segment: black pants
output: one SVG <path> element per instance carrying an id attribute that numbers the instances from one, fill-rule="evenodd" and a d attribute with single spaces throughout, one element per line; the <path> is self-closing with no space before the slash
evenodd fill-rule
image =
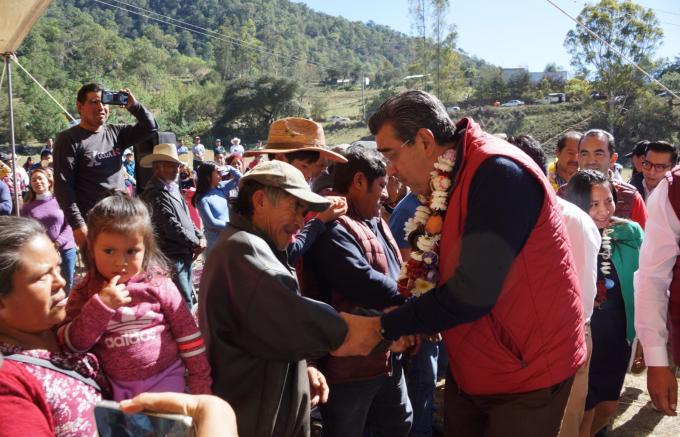
<path id="1" fill-rule="evenodd" d="M 445 437 L 508 437 L 512 436 L 531 437 L 552 437 L 558 435 L 562 418 L 565 410 L 573 380 L 572 376 L 562 382 L 547 388 L 526 393 L 479 396 L 468 395 L 459 390 L 452 376 L 448 372 L 445 390 Z"/>

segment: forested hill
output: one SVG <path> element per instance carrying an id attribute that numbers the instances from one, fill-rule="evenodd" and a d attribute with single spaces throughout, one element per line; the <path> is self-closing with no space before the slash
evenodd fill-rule
<path id="1" fill-rule="evenodd" d="M 319 96 L 339 80 L 348 79 L 347 87 L 355 86 L 363 75 L 370 78 L 370 86 L 379 89 L 404 85 L 404 76 L 430 72 L 421 41 L 380 25 L 356 22 L 315 12 L 305 5 L 284 0 L 137 0 L 134 4 L 129 0 L 55 0 L 35 25 L 17 52 L 19 62 L 76 117 L 75 93 L 83 83 L 96 81 L 111 89 L 129 87 L 140 101 L 153 110 L 162 129 L 188 136 L 197 133 L 225 134 L 234 130 L 259 139 L 273 117 L 299 114 L 310 115 L 313 102 L 321 100 L 311 98 L 311 89 Z M 68 118 L 18 68 L 14 78 L 16 138 L 19 142 L 40 142 L 67 127 Z M 460 94 L 469 93 L 468 84 L 486 64 L 482 61 L 452 53 L 455 38 L 447 41 L 450 47 L 442 51 L 442 82 L 451 82 L 447 89 L 455 89 Z M 256 123 L 243 116 L 228 120 L 223 116 L 245 108 L 235 108 L 234 99 L 224 95 L 235 82 L 241 87 L 239 93 L 264 94 L 265 99 L 247 104 L 245 109 L 262 110 L 267 114 Z M 272 87 L 291 90 L 287 98 L 296 104 L 271 105 L 267 103 Z M 8 142 L 7 111 L 0 111 L 0 144 Z M 111 123 L 126 119 L 126 111 L 112 111 Z M 259 80 L 256 89 L 237 81 Z M 0 107 L 6 107 L 6 94 L 0 92 Z M 442 94 L 445 101 L 453 101 L 455 97 Z"/>
<path id="2" fill-rule="evenodd" d="M 387 27 L 370 22 L 366 24 L 315 12 L 304 4 L 283 0 L 138 0 L 134 2 L 113 0 L 56 0 L 48 14 L 57 14 L 67 6 L 74 6 L 92 15 L 96 22 L 124 37 L 131 38 L 147 37 L 154 45 L 189 56 L 197 56 L 208 62 L 215 62 L 219 73 L 226 79 L 244 72 L 261 73 L 265 70 L 285 71 L 285 67 L 302 60 L 325 66 L 320 78 L 337 77 L 350 77 L 364 72 L 373 76 L 380 70 L 405 72 L 412 53 L 413 39 Z M 224 39 L 210 38 L 187 30 L 194 29 Z M 220 61 L 226 54 L 235 60 L 223 66 Z"/>

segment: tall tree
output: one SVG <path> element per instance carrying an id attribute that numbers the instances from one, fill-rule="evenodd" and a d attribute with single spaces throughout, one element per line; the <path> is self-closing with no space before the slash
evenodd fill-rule
<path id="1" fill-rule="evenodd" d="M 597 4 L 584 7 L 578 18 L 586 26 L 627 57 L 647 70 L 653 66 L 653 56 L 664 35 L 652 10 L 636 4 L 629 0 L 620 1 L 614 0 L 602 0 Z M 565 45 L 572 57 L 572 64 L 584 76 L 593 78 L 598 89 L 608 96 L 606 108 L 608 129 L 612 132 L 622 121 L 622 111 L 617 106 L 617 96 L 634 94 L 643 84 L 642 75 L 631 65 L 607 45 L 597 39 L 582 27 L 578 26 L 566 34 Z"/>
<path id="2" fill-rule="evenodd" d="M 442 93 L 442 66 L 443 48 L 448 36 L 448 27 L 446 21 L 446 16 L 449 6 L 449 0 L 431 0 L 432 15 L 433 21 L 433 27 L 432 34 L 435 47 L 434 56 L 436 87 L 436 93 L 441 99 Z M 448 41 L 455 42 L 455 28 L 449 30 L 454 34 Z"/>

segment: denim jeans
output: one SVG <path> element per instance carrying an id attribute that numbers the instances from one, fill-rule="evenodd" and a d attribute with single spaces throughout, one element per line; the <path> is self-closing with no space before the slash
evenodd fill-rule
<path id="1" fill-rule="evenodd" d="M 434 411 L 434 390 L 436 385 L 438 361 L 439 342 L 422 341 L 420 348 L 415 356 L 411 356 L 405 375 L 408 389 L 408 393 L 413 409 L 413 423 L 409 436 L 412 437 L 432 437 L 432 419 Z"/>
<path id="2" fill-rule="evenodd" d="M 323 437 L 357 437 L 378 436 L 401 437 L 407 436 L 412 422 L 412 410 L 408 397 L 402 368 L 399 360 L 393 359 L 393 371 L 391 376 L 385 375 L 366 380 L 347 382 L 330 385 L 330 393 L 328 403 L 320 405 L 323 419 Z"/>
<path id="3" fill-rule="evenodd" d="M 62 277 L 66 280 L 66 285 L 65 289 L 67 297 L 73 285 L 74 273 L 76 264 L 77 254 L 76 248 L 71 248 L 69 249 L 63 249 L 59 251 L 62 259 L 61 266 L 61 273 Z"/>
<path id="4" fill-rule="evenodd" d="M 192 295 L 193 297 L 192 274 L 191 267 L 193 262 L 193 258 L 190 254 L 186 256 L 175 257 L 171 258 L 173 268 L 173 274 L 172 279 L 190 309 L 192 308 L 193 304 Z"/>

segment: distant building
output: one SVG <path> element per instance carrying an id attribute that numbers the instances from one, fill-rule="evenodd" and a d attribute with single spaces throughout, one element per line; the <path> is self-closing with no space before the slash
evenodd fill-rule
<path id="1" fill-rule="evenodd" d="M 546 78 L 550 81 L 559 81 L 566 82 L 567 78 L 567 71 L 547 72 L 530 72 L 524 68 L 504 68 L 501 72 L 502 81 L 507 84 L 510 81 L 523 75 L 528 75 L 530 84 L 532 85 L 536 85 L 542 82 Z"/>

